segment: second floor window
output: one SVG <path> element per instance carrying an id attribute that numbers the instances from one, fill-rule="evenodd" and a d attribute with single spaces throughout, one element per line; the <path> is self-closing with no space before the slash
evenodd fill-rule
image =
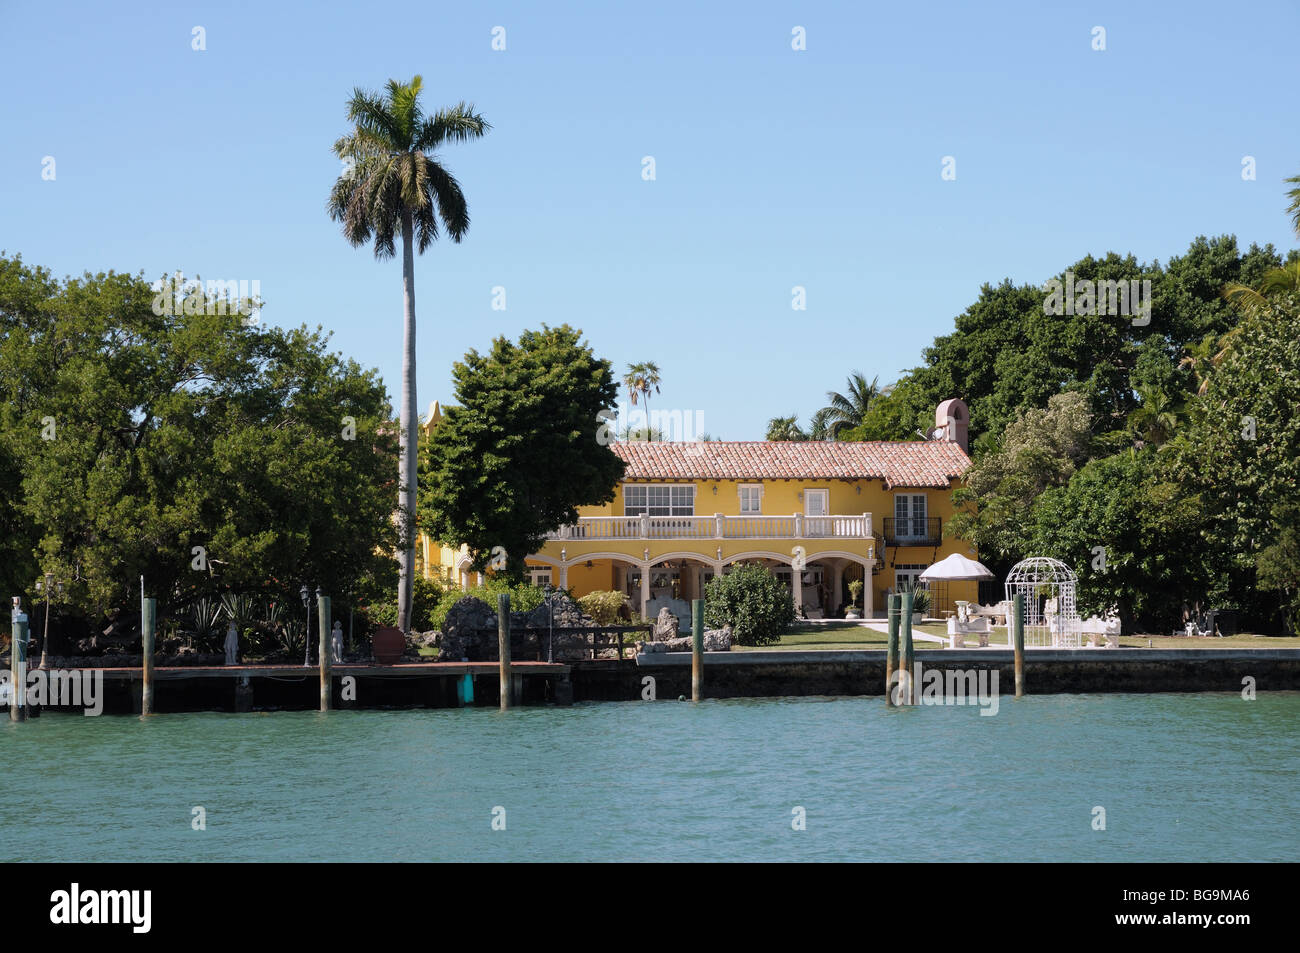
<path id="1" fill-rule="evenodd" d="M 626 516 L 638 516 L 645 513 L 651 516 L 693 516 L 695 487 L 688 484 L 647 484 L 645 485 L 629 485 L 624 488 L 624 510 Z"/>
<path id="2" fill-rule="evenodd" d="M 743 485 L 739 487 L 740 511 L 741 515 L 756 515 L 761 514 L 761 485 Z"/>
<path id="3" fill-rule="evenodd" d="M 923 538 L 927 536 L 927 507 L 925 494 L 895 494 L 896 535 L 901 538 Z"/>

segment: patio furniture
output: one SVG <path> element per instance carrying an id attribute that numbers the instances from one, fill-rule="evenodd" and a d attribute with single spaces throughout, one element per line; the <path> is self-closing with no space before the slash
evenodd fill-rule
<path id="1" fill-rule="evenodd" d="M 1194 616 L 1191 620 L 1187 621 L 1182 632 L 1174 631 L 1173 636 L 1198 637 L 1209 637 L 1219 634 L 1216 623 L 1217 611 L 1211 610 L 1202 617 Z"/>

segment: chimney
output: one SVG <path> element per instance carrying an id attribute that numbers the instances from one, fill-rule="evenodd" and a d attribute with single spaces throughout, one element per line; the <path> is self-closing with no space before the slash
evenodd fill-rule
<path id="1" fill-rule="evenodd" d="M 968 433 L 969 413 L 965 401 L 954 398 L 941 402 L 936 409 L 935 420 L 936 433 L 935 438 L 957 443 L 964 451 L 968 451 Z"/>

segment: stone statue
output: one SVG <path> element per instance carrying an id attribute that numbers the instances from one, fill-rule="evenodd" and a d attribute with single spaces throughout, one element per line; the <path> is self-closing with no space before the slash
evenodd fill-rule
<path id="1" fill-rule="evenodd" d="M 342 626 L 340 621 L 334 621 L 331 633 L 331 647 L 332 661 L 338 663 L 342 662 L 343 640 Z"/>
<path id="2" fill-rule="evenodd" d="M 225 653 L 225 665 L 233 665 L 237 664 L 238 641 L 238 634 L 237 627 L 233 619 L 228 626 L 224 645 Z"/>

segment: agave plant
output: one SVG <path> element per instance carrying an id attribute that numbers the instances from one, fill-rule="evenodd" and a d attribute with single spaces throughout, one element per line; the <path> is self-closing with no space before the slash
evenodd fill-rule
<path id="1" fill-rule="evenodd" d="M 219 601 L 205 597 L 197 600 L 191 605 L 191 631 L 194 641 L 202 648 L 209 648 L 219 640 L 219 628 L 224 610 Z"/>
<path id="2" fill-rule="evenodd" d="M 221 596 L 221 605 L 226 616 L 236 624 L 237 628 L 241 634 L 250 626 L 256 622 L 257 600 L 252 595 L 226 593 Z"/>
<path id="3" fill-rule="evenodd" d="M 912 606 L 914 614 L 924 614 L 929 612 L 932 604 L 932 598 L 930 590 L 920 585 L 903 586 L 901 591 L 905 593 L 910 592 L 913 597 L 913 601 Z"/>

